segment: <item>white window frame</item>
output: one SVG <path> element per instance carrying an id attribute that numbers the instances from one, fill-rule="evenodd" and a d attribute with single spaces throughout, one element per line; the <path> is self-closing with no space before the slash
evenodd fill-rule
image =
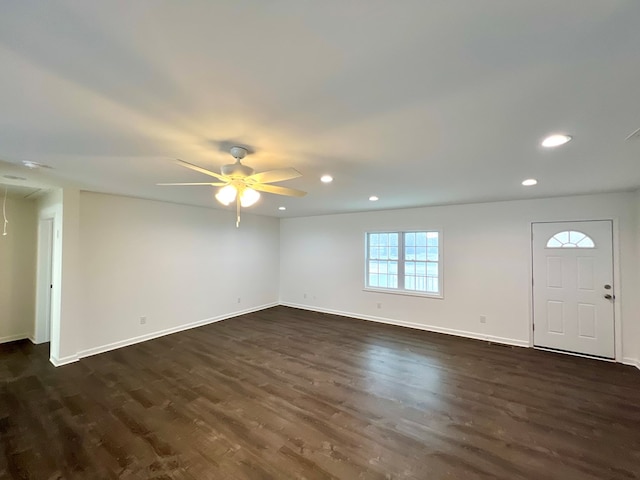
<path id="1" fill-rule="evenodd" d="M 415 296 L 440 299 L 444 298 L 443 263 L 443 234 L 441 229 L 432 229 L 382 230 L 365 232 L 364 237 L 365 254 L 364 257 L 364 291 L 380 293 L 386 293 L 400 295 Z M 405 290 L 404 288 L 380 287 L 372 287 L 368 286 L 369 278 L 369 234 L 376 234 L 395 233 L 399 234 L 398 277 L 398 285 L 404 284 L 404 264 L 405 260 L 404 241 L 404 234 L 417 232 L 438 233 L 438 281 L 439 293 L 426 292 L 415 290 Z"/>

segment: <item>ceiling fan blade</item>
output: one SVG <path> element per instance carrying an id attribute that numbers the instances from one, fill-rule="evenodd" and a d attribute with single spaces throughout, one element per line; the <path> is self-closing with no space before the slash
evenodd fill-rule
<path id="1" fill-rule="evenodd" d="M 227 179 L 223 176 L 219 174 L 203 168 L 185 161 L 178 159 L 175 161 L 180 165 L 198 172 L 211 176 L 220 180 L 226 181 Z"/>
<path id="2" fill-rule="evenodd" d="M 270 183 L 283 181 L 295 178 L 302 176 L 300 172 L 293 168 L 282 168 L 284 169 L 279 169 L 262 172 L 249 176 L 248 179 L 254 181 L 258 183 Z"/>
<path id="3" fill-rule="evenodd" d="M 196 186 L 200 185 L 217 186 L 222 186 L 227 184 L 228 183 L 216 182 L 199 182 L 187 183 L 181 182 L 183 183 L 158 183 L 155 185 L 164 186 Z"/>
<path id="4" fill-rule="evenodd" d="M 299 197 L 306 196 L 307 192 L 295 189 L 280 186 L 260 184 L 250 186 L 255 190 L 281 195 Z"/>

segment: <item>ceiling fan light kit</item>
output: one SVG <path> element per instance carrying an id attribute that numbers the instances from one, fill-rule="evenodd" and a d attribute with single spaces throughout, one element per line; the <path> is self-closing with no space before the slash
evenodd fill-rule
<path id="1" fill-rule="evenodd" d="M 237 216 L 236 227 L 239 227 L 240 219 L 240 208 L 252 207 L 260 198 L 260 191 L 281 195 L 299 197 L 305 196 L 306 192 L 294 189 L 269 184 L 297 178 L 302 175 L 294 168 L 287 168 L 262 172 L 254 174 L 254 169 L 241 163 L 242 159 L 249 153 L 245 147 L 234 146 L 230 150 L 231 155 L 236 159 L 235 163 L 221 166 L 221 175 L 185 161 L 177 160 L 179 165 L 215 178 L 219 182 L 161 183 L 157 185 L 176 185 L 185 186 L 204 185 L 221 187 L 215 196 L 216 200 L 227 207 L 235 201 Z"/>

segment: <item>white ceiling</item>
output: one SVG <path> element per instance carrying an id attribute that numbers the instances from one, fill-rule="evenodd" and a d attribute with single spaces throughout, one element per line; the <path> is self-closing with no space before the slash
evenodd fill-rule
<path id="1" fill-rule="evenodd" d="M 640 139 L 624 139 L 640 126 L 640 3 L 636 0 L 540 0 L 533 2 L 494 0 L 359 0 L 314 2 L 309 0 L 93 1 L 41 2 L 3 2 L 0 8 L 0 177 L 4 183 L 21 183 L 3 178 L 4 174 L 27 177 L 26 184 L 62 186 L 218 208 L 211 187 L 159 187 L 156 182 L 205 182 L 208 178 L 174 164 L 175 157 L 215 170 L 232 160 L 227 148 L 238 143 L 256 152 L 244 160 L 257 171 L 293 166 L 304 176 L 282 184 L 310 192 L 304 199 L 266 195 L 250 210 L 265 215 L 290 216 L 636 189 L 640 186 Z M 569 132 L 575 140 L 555 150 L 544 150 L 538 143 L 547 133 Z M 25 159 L 53 166 L 35 173 L 20 165 Z M 530 176 L 540 180 L 536 187 L 524 188 L 519 183 Z M 318 182 L 324 172 L 336 177 L 330 186 Z M 381 197 L 377 203 L 368 202 L 370 194 Z"/>
<path id="2" fill-rule="evenodd" d="M 5 198 L 5 193 L 7 198 L 14 198 L 26 200 L 34 200 L 38 198 L 45 193 L 47 193 L 47 191 L 36 187 L 32 187 L 24 185 L 20 185 L 0 183 L 0 201 Z"/>

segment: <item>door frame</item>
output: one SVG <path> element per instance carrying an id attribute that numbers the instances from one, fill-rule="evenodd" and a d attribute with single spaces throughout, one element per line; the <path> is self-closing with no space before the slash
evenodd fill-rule
<path id="1" fill-rule="evenodd" d="M 605 361 L 622 363 L 622 332 L 620 296 L 621 285 L 620 270 L 620 249 L 619 220 L 616 216 L 615 218 L 597 218 L 561 220 L 547 220 L 531 221 L 529 227 L 529 270 L 528 274 L 529 282 L 529 347 L 541 350 L 546 350 L 568 355 L 583 357 Z M 609 359 L 591 356 L 578 353 L 546 349 L 543 347 L 536 347 L 534 344 L 534 314 L 533 307 L 534 303 L 533 280 L 533 256 L 534 252 L 533 241 L 533 230 L 534 224 L 563 223 L 589 222 L 590 221 L 612 221 L 612 255 L 613 279 L 615 287 L 616 302 L 614 300 L 614 359 Z"/>

